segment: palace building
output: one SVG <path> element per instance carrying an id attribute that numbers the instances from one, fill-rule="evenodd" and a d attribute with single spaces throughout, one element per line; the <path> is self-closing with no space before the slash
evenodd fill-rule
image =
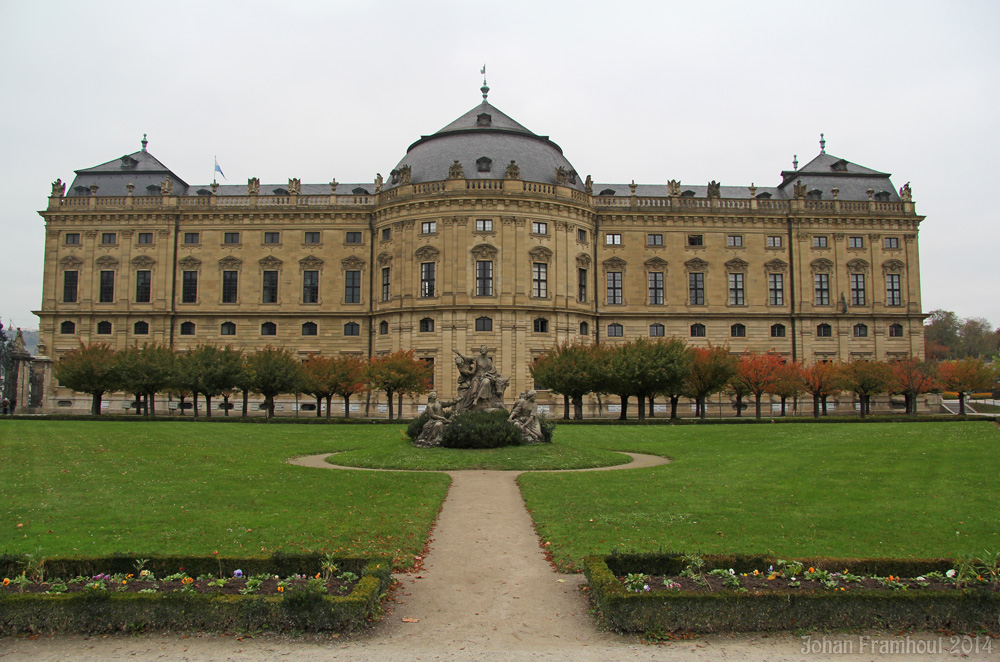
<path id="1" fill-rule="evenodd" d="M 483 101 L 435 133 L 418 138 L 386 176 L 367 183 L 261 183 L 254 177 L 245 185 L 191 184 L 153 156 L 144 137 L 141 150 L 76 172 L 69 187 L 57 180 L 45 210 L 46 236 L 39 353 L 55 360 L 79 344 L 100 341 L 119 348 L 152 340 L 182 350 L 206 343 L 231 344 L 250 351 L 267 345 L 287 347 L 305 359 L 308 354 L 372 356 L 409 347 L 434 366 L 436 387 L 447 398 L 457 387 L 452 348 L 467 354 L 486 344 L 511 382 L 508 399 L 533 386 L 528 369 L 531 360 L 563 340 L 614 343 L 638 337 L 681 337 L 694 346 L 727 344 L 733 352 L 772 350 L 804 362 L 924 355 L 917 235 L 920 222 L 908 185 L 897 191 L 889 175 L 824 152 L 804 165 L 781 173 L 774 186 L 692 184 L 665 172 L 662 183 L 596 183 L 576 170 L 555 142 L 531 131 L 489 103 L 484 82 Z M 45 411 L 86 411 L 90 399 L 47 381 L 38 408 Z"/>

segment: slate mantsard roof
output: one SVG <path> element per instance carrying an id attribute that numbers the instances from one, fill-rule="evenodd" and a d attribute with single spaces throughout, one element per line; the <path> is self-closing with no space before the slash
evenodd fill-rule
<path id="1" fill-rule="evenodd" d="M 519 166 L 522 180 L 556 185 L 556 170 L 561 167 L 570 173 L 568 186 L 584 191 L 584 181 L 564 155 L 561 148 L 546 136 L 535 134 L 485 100 L 435 133 L 423 136 L 409 147 L 406 154 L 390 172 L 384 186 L 387 190 L 399 184 L 397 174 L 403 166 L 410 166 L 412 183 L 440 181 L 448 177 L 449 169 L 456 160 L 461 164 L 465 179 L 502 179 L 511 160 Z M 793 198 L 793 184 L 800 182 L 811 192 L 818 191 L 822 199 L 831 199 L 835 187 L 841 200 L 867 200 L 869 188 L 887 201 L 900 201 L 889 175 L 822 152 L 800 169 L 781 172 L 781 181 L 776 187 L 756 187 L 756 197 Z M 75 171 L 76 176 L 66 193 L 68 197 L 90 195 L 90 185 L 97 184 L 99 196 L 126 196 L 128 183 L 134 184 L 134 195 L 159 195 L 159 185 L 168 177 L 174 182 L 174 195 L 191 196 L 209 194 L 209 185 L 189 185 L 145 149 L 145 139 L 143 149 L 96 166 Z M 628 196 L 632 194 L 628 184 L 593 183 L 594 195 Z M 668 196 L 666 182 L 659 184 L 637 184 L 635 195 L 650 197 Z M 749 186 L 721 186 L 721 198 L 750 198 Z M 373 183 L 352 184 L 340 183 L 338 193 L 374 193 Z M 217 195 L 246 195 L 246 184 L 226 184 L 218 186 Z M 330 193 L 330 184 L 301 184 L 301 194 L 322 195 Z M 683 195 L 707 198 L 707 185 L 690 186 L 682 183 Z M 261 185 L 261 194 L 283 193 L 287 184 Z"/>

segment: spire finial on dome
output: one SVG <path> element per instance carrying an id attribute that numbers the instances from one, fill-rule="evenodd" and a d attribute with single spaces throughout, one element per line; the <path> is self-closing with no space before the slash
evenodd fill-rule
<path id="1" fill-rule="evenodd" d="M 797 154 L 793 156 L 793 170 L 798 170 L 798 163 Z"/>
<path id="2" fill-rule="evenodd" d="M 141 142 L 142 147 L 142 151 L 146 152 L 147 143 L 148 145 L 147 135 L 148 134 L 144 133 L 143 138 Z"/>
<path id="3" fill-rule="evenodd" d="M 482 87 L 480 88 L 484 101 L 486 100 L 490 89 L 487 83 L 485 75 L 486 73 L 486 65 L 484 64 L 481 70 L 481 74 L 484 76 L 483 83 Z"/>
<path id="4" fill-rule="evenodd" d="M 820 139 L 819 143 L 821 148 L 821 154 L 825 154 L 825 147 L 826 141 L 823 133 L 820 134 Z"/>

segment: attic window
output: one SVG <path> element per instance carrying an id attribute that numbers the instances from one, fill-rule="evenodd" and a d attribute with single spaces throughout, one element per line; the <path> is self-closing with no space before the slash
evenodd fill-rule
<path id="1" fill-rule="evenodd" d="M 393 169 L 390 173 L 390 184 L 394 185 L 398 184 L 400 179 L 400 174 L 398 169 Z"/>
<path id="2" fill-rule="evenodd" d="M 286 189 L 282 188 L 278 187 L 280 188 L 276 188 L 272 191 L 274 195 L 289 195 L 288 191 Z"/>
<path id="3" fill-rule="evenodd" d="M 126 155 L 121 158 L 121 168 L 125 169 L 129 169 L 133 168 L 138 164 L 137 160 L 131 157 Z"/>
<path id="4" fill-rule="evenodd" d="M 482 113 L 477 116 L 477 120 L 476 125 L 482 127 L 488 127 L 492 125 L 492 118 L 490 114 L 486 113 Z"/>
<path id="5" fill-rule="evenodd" d="M 147 195 L 156 196 L 161 195 L 161 186 L 153 184 L 146 187 Z"/>
<path id="6" fill-rule="evenodd" d="M 845 172 L 849 169 L 847 167 L 848 163 L 847 160 L 841 159 L 830 165 L 830 169 L 836 172 Z"/>
<path id="7" fill-rule="evenodd" d="M 615 191 L 614 189 L 604 189 L 598 194 L 601 196 L 614 196 L 616 192 Z"/>
<path id="8" fill-rule="evenodd" d="M 477 166 L 477 172 L 490 172 L 491 168 L 492 160 L 484 156 L 476 160 Z"/>
<path id="9" fill-rule="evenodd" d="M 881 202 L 886 202 L 890 201 L 890 192 L 882 190 L 874 194 L 874 200 Z"/>
<path id="10" fill-rule="evenodd" d="M 818 200 L 822 199 L 822 191 L 819 189 L 814 189 L 807 192 L 807 198 L 813 200 Z"/>
<path id="11" fill-rule="evenodd" d="M 73 187 L 76 194 L 81 196 L 85 196 L 89 194 L 89 188 L 82 186 Z"/>
<path id="12" fill-rule="evenodd" d="M 692 190 L 686 190 L 681 193 L 681 197 L 694 197 L 696 193 Z"/>
<path id="13" fill-rule="evenodd" d="M 352 194 L 357 195 L 370 195 L 369 191 L 366 189 L 361 187 L 357 187 L 352 190 Z"/>
<path id="14" fill-rule="evenodd" d="M 755 197 L 758 199 L 770 199 L 772 196 L 772 194 L 768 192 L 764 192 L 759 194 Z"/>
<path id="15" fill-rule="evenodd" d="M 211 191 L 207 189 L 202 188 L 197 191 L 197 195 L 202 196 L 209 196 L 211 195 Z"/>

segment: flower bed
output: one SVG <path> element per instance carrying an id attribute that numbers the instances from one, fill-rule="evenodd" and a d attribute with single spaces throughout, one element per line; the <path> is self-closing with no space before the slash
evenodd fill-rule
<path id="1" fill-rule="evenodd" d="M 997 573 L 998 555 L 986 555 L 986 560 L 965 559 L 953 564 L 947 561 L 811 559 L 790 562 L 758 557 L 701 557 L 674 555 L 615 555 L 607 557 L 588 557 L 584 562 L 592 599 L 606 625 L 620 631 L 678 631 L 711 632 L 842 628 L 949 629 L 957 631 L 983 630 L 997 632 L 1000 613 L 1000 578 Z"/>
<path id="2" fill-rule="evenodd" d="M 54 559 L 36 563 L 29 557 L 0 557 L 0 634 L 31 632 L 98 632 L 188 629 L 211 630 L 327 630 L 344 631 L 359 628 L 373 615 L 390 581 L 391 565 L 390 559 L 339 559 L 307 555 L 274 559 L 249 559 L 189 558 L 172 574 L 159 574 L 151 568 L 168 566 L 170 559 L 131 559 L 131 572 L 123 572 L 127 556 L 102 559 Z M 204 567 L 209 559 L 218 572 L 194 574 L 190 568 Z M 224 568 L 235 563 L 253 569 L 253 573 Z M 289 566 L 297 570 L 284 575 L 271 572 L 276 568 L 288 571 Z M 56 568 L 71 572 L 53 572 Z"/>

